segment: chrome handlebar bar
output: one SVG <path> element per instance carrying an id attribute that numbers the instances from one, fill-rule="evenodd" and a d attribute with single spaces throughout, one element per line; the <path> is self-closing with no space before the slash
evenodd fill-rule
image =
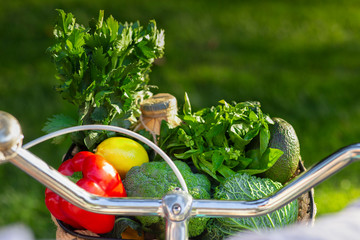
<path id="1" fill-rule="evenodd" d="M 157 215 L 165 218 L 167 223 L 166 232 L 166 239 L 171 240 L 188 239 L 187 230 L 187 224 L 190 217 L 200 216 L 215 217 L 251 217 L 265 215 L 282 207 L 317 185 L 345 167 L 360 158 L 360 143 L 347 146 L 339 150 L 318 163 L 308 170 L 292 180 L 276 193 L 269 197 L 253 201 L 198 200 L 193 198 L 187 193 L 187 189 L 178 189 L 173 192 L 166 195 L 161 199 L 112 198 L 102 197 L 91 194 L 82 189 L 72 182 L 66 177 L 27 150 L 20 146 L 22 137 L 20 128 L 16 120 L 10 115 L 0 111 L 0 163 L 7 160 L 65 199 L 75 205 L 88 211 L 105 214 L 110 214 L 127 216 L 152 215 Z M 86 128 L 102 129 L 103 126 L 95 125 L 82 126 Z M 158 148 L 156 145 L 150 147 Z M 138 138 L 135 133 L 131 132 Z"/>

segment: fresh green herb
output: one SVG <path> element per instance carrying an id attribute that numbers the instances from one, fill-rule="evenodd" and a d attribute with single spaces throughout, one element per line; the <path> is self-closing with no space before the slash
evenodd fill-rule
<path id="1" fill-rule="evenodd" d="M 56 66 L 57 73 L 56 77 L 60 82 L 56 89 L 64 99 L 78 107 L 78 119 L 72 121 L 62 116 L 56 116 L 49 120 L 44 129 L 48 131 L 71 125 L 95 124 L 114 125 L 129 128 L 140 114 L 140 102 L 152 95 L 150 90 L 148 73 L 155 59 L 162 57 L 164 50 L 164 31 L 157 29 L 155 20 L 150 21 L 147 27 L 140 26 L 139 22 L 121 24 L 111 16 L 104 20 L 104 11 L 100 11 L 98 20 L 92 19 L 87 28 L 77 23 L 73 15 L 58 9 L 59 16 L 54 30 L 55 44 L 48 49 Z M 100 140 L 99 132 L 91 132 L 84 135 L 76 136 L 73 140 L 78 144 L 90 147 Z"/>
<path id="2" fill-rule="evenodd" d="M 186 94 L 183 115 L 179 115 L 183 122 L 183 124 L 173 129 L 168 128 L 165 122 L 163 123 L 159 140 L 159 146 L 177 159 L 192 160 L 193 164 L 199 171 L 204 172 L 216 180 L 220 182 L 235 173 L 244 172 L 251 174 L 255 174 L 263 172 L 270 168 L 283 153 L 281 150 L 270 148 L 268 146 L 270 138 L 270 134 L 268 124 L 274 124 L 270 117 L 262 112 L 260 108 L 260 103 L 256 102 L 243 102 L 230 104 L 222 100 L 219 105 L 208 108 L 192 113 L 191 108 L 191 104 Z"/>

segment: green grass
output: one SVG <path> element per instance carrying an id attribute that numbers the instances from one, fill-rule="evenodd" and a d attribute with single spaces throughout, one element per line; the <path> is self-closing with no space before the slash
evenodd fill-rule
<path id="1" fill-rule="evenodd" d="M 92 17 L 97 17 L 99 9 L 104 9 L 107 16 L 111 14 L 121 22 L 139 20 L 144 24 L 150 19 L 155 19 L 166 34 L 166 51 L 164 60 L 153 68 L 151 83 L 159 86 L 159 92 L 169 92 L 177 97 L 181 106 L 184 92 L 188 92 L 193 106 L 199 108 L 215 105 L 221 98 L 230 101 L 260 100 L 264 113 L 283 118 L 292 124 L 297 132 L 301 146 L 301 153 L 307 168 L 342 147 L 360 141 L 360 101 L 358 87 L 360 72 L 360 2 L 351 0 L 345 2 L 336 0 L 322 1 L 189 1 L 152 1 L 138 0 L 125 2 L 84 0 L 76 1 L 14 0 L 0 2 L 0 109 L 11 113 L 18 118 L 22 125 L 26 142 L 43 135 L 41 129 L 48 117 L 58 113 L 71 113 L 75 110 L 60 98 L 52 88 L 56 83 L 54 76 L 55 70 L 45 49 L 52 44 L 52 29 L 57 7 L 71 12 L 84 24 Z M 31 226 L 38 238 L 54 237 L 54 228 L 44 204 L 44 187 L 10 164 L 2 164 L 0 168 L 0 205 L 1 213 L 0 226 L 21 221 Z M 359 164 L 354 164 L 315 188 L 315 197 L 319 215 L 339 211 L 360 196 Z M 47 143 L 33 150 L 53 166 L 57 167 L 67 145 L 57 146 Z"/>

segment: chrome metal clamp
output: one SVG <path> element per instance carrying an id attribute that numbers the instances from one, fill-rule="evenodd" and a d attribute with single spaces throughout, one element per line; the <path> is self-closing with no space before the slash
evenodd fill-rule
<path id="1" fill-rule="evenodd" d="M 188 239 L 188 221 L 191 216 L 192 204 L 192 197 L 189 193 L 185 192 L 179 188 L 176 188 L 174 191 L 168 194 L 163 197 L 162 204 L 163 212 L 165 216 L 167 229 L 171 230 L 166 232 L 166 239 Z"/>

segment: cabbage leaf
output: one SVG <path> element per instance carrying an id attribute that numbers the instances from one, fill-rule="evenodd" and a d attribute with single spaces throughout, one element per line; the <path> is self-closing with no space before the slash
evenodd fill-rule
<path id="1" fill-rule="evenodd" d="M 271 229 L 280 228 L 296 222 L 298 214 L 298 203 L 296 199 L 294 201 L 283 207 L 282 208 L 264 216 L 237 218 L 214 218 L 209 222 L 208 229 L 210 239 L 222 239 L 228 235 L 232 235 L 238 232 L 247 230 L 254 231 L 258 231 L 266 229 Z M 277 191 L 282 188 L 282 184 L 278 182 L 275 182 L 267 178 L 260 178 L 243 173 L 238 173 L 228 178 L 216 188 L 214 198 L 221 200 L 240 200 L 249 201 L 256 200 L 270 196 Z"/>

